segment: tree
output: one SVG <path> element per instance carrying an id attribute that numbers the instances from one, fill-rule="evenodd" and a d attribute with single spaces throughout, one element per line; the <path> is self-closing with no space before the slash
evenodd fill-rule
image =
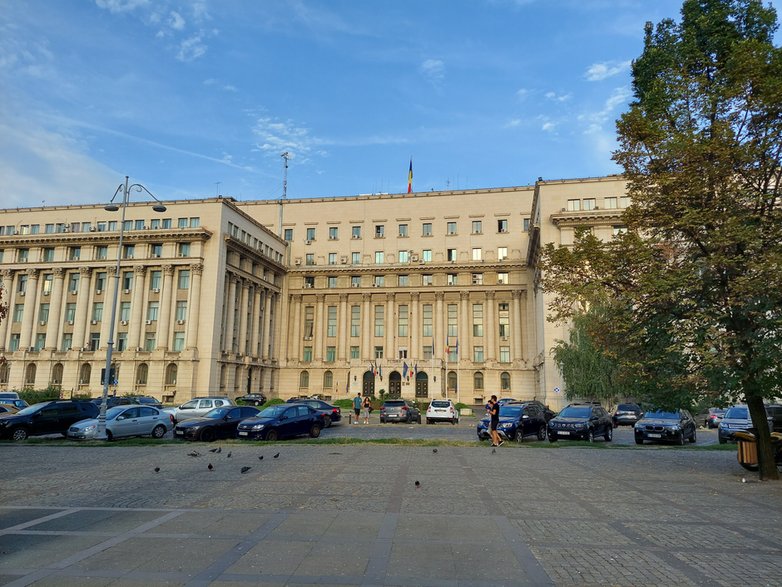
<path id="1" fill-rule="evenodd" d="M 782 350 L 782 202 L 782 51 L 772 43 L 777 23 L 776 12 L 757 0 L 684 0 L 680 24 L 666 18 L 655 27 L 647 23 L 643 53 L 632 67 L 634 100 L 617 123 L 619 146 L 613 158 L 623 166 L 632 203 L 623 215 L 629 232 L 609 243 L 594 243 L 583 234 L 572 251 L 545 250 L 543 264 L 551 273 L 543 285 L 555 293 L 554 305 L 562 319 L 575 301 L 608 299 L 620 318 L 605 339 L 622 340 L 622 361 L 640 360 L 645 350 L 651 363 L 644 368 L 649 376 L 670 374 L 672 394 L 658 380 L 656 395 L 668 401 L 710 393 L 726 401 L 745 400 L 758 433 L 761 478 L 777 479 L 763 401 L 781 393 L 782 373 L 778 365 Z M 564 271 L 580 260 L 576 283 L 564 286 Z"/>

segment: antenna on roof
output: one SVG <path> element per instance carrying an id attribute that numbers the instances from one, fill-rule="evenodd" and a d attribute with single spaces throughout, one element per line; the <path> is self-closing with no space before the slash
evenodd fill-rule
<path id="1" fill-rule="evenodd" d="M 287 185 L 288 163 L 291 156 L 289 152 L 285 150 L 281 155 L 284 161 L 283 189 L 282 193 L 282 197 L 280 201 L 279 218 L 279 230 L 278 235 L 281 239 L 283 236 L 283 205 L 287 198 Z"/>

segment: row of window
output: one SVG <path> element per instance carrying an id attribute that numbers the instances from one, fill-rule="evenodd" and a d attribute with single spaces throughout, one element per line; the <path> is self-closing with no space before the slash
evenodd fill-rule
<path id="1" fill-rule="evenodd" d="M 567 200 L 567 211 L 588 211 L 598 209 L 596 198 L 575 198 Z M 610 209 L 627 208 L 630 204 L 630 198 L 626 196 L 603 197 L 603 209 Z"/>
<path id="2" fill-rule="evenodd" d="M 434 236 L 433 222 L 422 222 L 421 227 L 421 237 L 430 237 Z M 406 238 L 410 236 L 410 224 L 400 222 L 397 226 L 397 237 Z M 496 220 L 497 233 L 509 233 L 509 221 L 506 217 Z M 483 220 L 472 220 L 471 225 L 471 234 L 478 235 L 483 234 Z M 457 221 L 447 221 L 445 235 L 453 236 L 458 234 Z M 385 224 L 374 224 L 374 238 L 386 238 Z M 350 230 L 351 239 L 362 239 L 362 225 L 351 225 Z M 316 240 L 316 227 L 305 227 L 305 241 L 311 242 Z M 339 240 L 339 227 L 331 225 L 328 229 L 328 240 Z M 284 233 L 284 239 L 290 242 L 294 241 L 294 228 L 285 228 Z M 529 231 L 529 219 L 524 217 L 522 228 L 524 232 Z"/>
<path id="3" fill-rule="evenodd" d="M 500 391 L 504 393 L 511 391 L 511 380 L 510 373 L 506 372 L 500 372 Z M 481 391 L 485 389 L 484 385 L 485 377 L 483 372 L 479 371 L 473 373 L 473 389 L 476 391 Z M 332 371 L 326 370 L 323 374 L 323 378 L 322 382 L 323 390 L 330 390 L 334 389 L 334 377 Z M 456 390 L 458 385 L 458 374 L 454 371 L 449 371 L 447 375 L 447 390 Z M 299 381 L 299 389 L 307 389 L 310 387 L 310 373 L 305 370 L 300 372 Z"/>
<path id="4" fill-rule="evenodd" d="M 271 258 L 280 263 L 283 261 L 283 254 L 274 250 L 266 243 L 256 237 L 254 237 L 246 231 L 233 223 L 229 222 L 228 225 L 228 230 L 231 237 L 242 242 L 246 245 L 261 253 L 267 257 Z"/>
<path id="5" fill-rule="evenodd" d="M 76 261 L 86 259 L 90 256 L 83 254 L 90 250 L 92 254 L 91 260 L 108 260 L 109 247 L 105 245 L 97 245 L 93 247 L 83 247 L 79 245 L 66 247 L 64 259 L 55 258 L 56 247 L 44 247 L 40 249 L 40 256 L 37 262 L 53 262 L 61 260 Z M 122 259 L 135 259 L 138 253 L 151 258 L 162 258 L 164 250 L 164 243 L 152 243 L 147 245 L 125 244 L 122 249 Z M 16 248 L 14 261 L 18 263 L 26 263 L 31 261 L 30 248 Z M 182 242 L 176 243 L 176 256 L 181 257 L 190 257 L 191 243 Z M 5 251 L 0 248 L 0 264 L 4 261 Z"/>
<path id="6" fill-rule="evenodd" d="M 406 274 L 396 275 L 396 287 L 411 287 L 410 276 Z M 459 274 L 455 273 L 447 273 L 445 283 L 448 286 L 466 285 L 459 283 Z M 339 288 L 339 276 L 325 276 L 325 284 L 328 289 Z M 470 285 L 484 285 L 484 273 L 470 273 Z M 372 275 L 372 287 L 386 287 L 386 275 Z M 420 285 L 425 286 L 434 286 L 434 274 L 421 274 L 421 280 Z M 497 285 L 509 285 L 509 273 L 505 272 L 497 272 Z M 350 278 L 350 288 L 358 288 L 362 287 L 362 275 L 352 275 Z M 316 278 L 313 276 L 305 276 L 303 284 L 305 289 L 314 288 L 316 283 Z M 389 276 L 389 283 L 394 276 Z M 418 286 L 417 282 L 414 286 Z"/>
<path id="7" fill-rule="evenodd" d="M 114 219 L 109 221 L 58 223 L 48 223 L 43 225 L 43 234 L 55 234 L 72 232 L 77 233 L 82 232 L 104 232 L 119 231 L 120 223 Z M 125 220 L 122 226 L 124 230 L 172 229 L 175 221 L 171 218 L 154 218 L 150 220 L 139 219 L 135 220 Z M 42 224 L 21 224 L 17 226 L 13 225 L 0 226 L 0 235 L 30 235 L 41 234 Z M 196 228 L 200 226 L 200 217 L 181 217 L 176 219 L 176 229 Z"/>
<path id="8" fill-rule="evenodd" d="M 511 351 L 510 346 L 499 346 L 498 363 L 511 363 Z M 472 360 L 476 363 L 482 363 L 486 361 L 483 346 L 473 346 Z M 336 354 L 337 350 L 336 346 L 327 346 L 325 350 L 324 363 L 332 363 L 336 362 Z M 308 345 L 303 347 L 301 362 L 308 363 L 313 361 L 313 347 Z M 385 359 L 384 347 L 380 345 L 373 347 L 373 359 Z M 359 345 L 354 345 L 350 347 L 350 360 L 361 360 Z M 448 362 L 459 362 L 458 353 L 455 348 L 450 350 L 446 353 Z M 432 345 L 423 346 L 423 361 L 432 360 Z M 397 359 L 409 359 L 407 349 L 398 349 L 398 353 Z"/>
<path id="9" fill-rule="evenodd" d="M 123 271 L 120 277 L 120 288 L 123 294 L 128 294 L 132 292 L 135 278 L 133 271 Z M 109 279 L 108 272 L 99 271 L 95 273 L 95 294 L 100 295 L 106 291 Z M 162 285 L 162 270 L 150 270 L 149 275 L 149 288 L 152 293 L 159 293 Z M 77 296 L 81 277 L 80 272 L 68 272 L 67 277 L 67 292 Z M 190 269 L 178 269 L 176 279 L 177 289 L 186 290 L 190 288 Z M 51 295 L 53 288 L 54 275 L 50 273 L 44 273 L 41 278 L 43 296 Z M 26 294 L 29 277 L 26 273 L 18 273 L 16 291 L 20 295 Z"/>
<path id="10" fill-rule="evenodd" d="M 88 363 L 84 363 L 79 367 L 78 380 L 79 386 L 85 386 L 89 385 L 92 377 L 92 366 Z M 147 385 L 149 374 L 149 369 L 147 363 L 139 363 L 136 369 L 136 385 Z M 55 386 L 61 386 L 63 379 L 64 367 L 62 363 L 57 363 L 52 367 L 50 385 Z M 164 385 L 176 385 L 178 366 L 174 363 L 170 363 L 166 367 L 165 372 Z M 25 386 L 31 386 L 36 383 L 37 367 L 35 363 L 31 363 L 26 367 L 24 382 Z M 9 381 L 10 367 L 7 363 L 3 363 L 0 367 L 0 384 L 6 385 Z M 119 376 L 120 364 L 114 367 L 117 379 Z"/>
<path id="11" fill-rule="evenodd" d="M 186 336 L 183 330 L 175 330 L 173 334 L 172 346 L 171 350 L 178 352 L 184 351 Z M 157 345 L 156 332 L 145 332 L 142 350 L 148 352 L 154 351 Z M 85 351 L 99 351 L 101 344 L 100 332 L 90 332 L 89 341 Z M 73 333 L 67 332 L 62 335 L 59 350 L 65 352 L 74 348 Z M 116 351 L 124 351 L 128 349 L 128 332 L 118 332 L 115 347 Z M 10 336 L 8 349 L 11 353 L 20 349 L 20 334 L 13 332 Z M 30 350 L 40 351 L 45 347 L 46 333 L 38 333 Z"/>
<path id="12" fill-rule="evenodd" d="M 187 318 L 187 300 L 177 300 L 175 307 L 174 319 L 179 323 L 183 323 Z M 104 302 L 93 302 L 90 317 L 93 323 L 102 322 L 104 313 Z M 153 322 L 158 320 L 159 310 L 160 305 L 158 301 L 149 301 L 147 305 L 146 320 Z M 126 324 L 131 318 L 131 301 L 121 301 L 119 311 L 119 319 Z M 45 325 L 49 322 L 50 303 L 40 303 L 38 310 L 38 320 L 41 325 Z M 22 323 L 24 313 L 24 304 L 14 304 L 11 314 L 11 323 Z M 75 321 L 76 311 L 76 303 L 66 303 L 63 321 L 70 324 Z"/>
<path id="13" fill-rule="evenodd" d="M 410 250 L 398 250 L 397 255 L 397 262 L 402 264 L 414 262 L 427 263 L 433 261 L 433 251 L 429 249 L 423 249 L 420 254 Z M 338 253 L 330 251 L 327 255 L 327 264 L 332 265 L 343 264 L 362 265 L 362 252 L 352 252 L 350 257 L 343 255 L 338 257 Z M 445 251 L 445 260 L 449 262 L 456 262 L 458 258 L 458 249 L 448 247 Z M 472 247 L 470 261 L 484 261 L 483 249 L 479 247 Z M 385 251 L 374 251 L 374 264 L 384 264 L 388 261 Z M 497 261 L 508 259 L 508 247 L 497 247 Z M 315 253 L 306 253 L 304 259 L 306 265 L 315 265 Z"/>

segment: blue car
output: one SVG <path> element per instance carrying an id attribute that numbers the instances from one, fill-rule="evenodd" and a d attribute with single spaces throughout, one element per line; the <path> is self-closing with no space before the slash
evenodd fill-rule
<path id="1" fill-rule="evenodd" d="M 545 413 L 538 405 L 531 403 L 507 403 L 500 407 L 499 416 L 498 433 L 505 439 L 522 442 L 525 436 L 535 435 L 540 440 L 546 440 L 546 422 Z M 476 431 L 480 441 L 490 438 L 489 427 L 490 418 L 485 418 L 478 423 Z"/>
<path id="2" fill-rule="evenodd" d="M 255 416 L 242 421 L 238 424 L 236 436 L 241 439 L 257 439 L 273 441 L 283 438 L 292 437 L 308 434 L 311 438 L 318 438 L 323 427 L 323 420 L 320 412 L 305 404 L 286 404 L 274 405 L 266 408 Z"/>

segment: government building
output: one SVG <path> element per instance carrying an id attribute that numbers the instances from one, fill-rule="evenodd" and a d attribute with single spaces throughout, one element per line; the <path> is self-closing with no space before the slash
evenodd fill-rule
<path id="1" fill-rule="evenodd" d="M 151 395 L 173 404 L 204 395 L 238 396 L 253 391 L 280 398 L 318 394 L 330 399 L 348 398 L 358 393 L 428 399 L 447 397 L 469 404 L 481 404 L 491 395 L 540 400 L 556 409 L 564 403 L 561 378 L 550 352 L 558 339 L 567 339 L 567 328 L 547 321 L 547 297 L 539 288 L 538 256 L 545 243 L 572 244 L 576 227 L 586 226 L 604 240 L 623 230 L 621 215 L 628 203 L 625 179 L 619 176 L 537 181 L 534 186 L 302 199 L 239 201 L 229 197 L 165 201 L 166 212 L 156 213 L 148 201 L 133 201 L 126 206 L 124 224 L 119 213 L 106 211 L 103 204 L 0 209 L 0 277 L 7 314 L 0 324 L 0 390 L 58 388 L 63 396 L 101 393 L 112 318 L 115 314 L 111 393 Z"/>

